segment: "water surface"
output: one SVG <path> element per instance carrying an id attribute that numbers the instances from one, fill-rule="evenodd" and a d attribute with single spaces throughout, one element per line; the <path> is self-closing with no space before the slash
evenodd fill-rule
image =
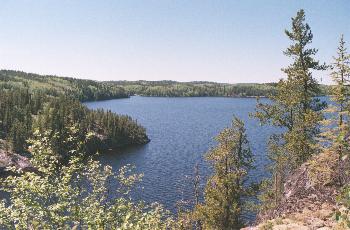
<path id="1" fill-rule="evenodd" d="M 132 164 L 136 166 L 138 172 L 145 173 L 141 184 L 143 188 L 134 194 L 135 198 L 139 198 L 149 202 L 158 202 L 164 204 L 166 208 L 174 211 L 176 202 L 182 199 L 191 199 L 193 193 L 191 176 L 193 176 L 194 166 L 198 163 L 204 187 L 206 177 L 210 174 L 210 170 L 203 157 L 210 148 L 215 146 L 214 137 L 224 128 L 230 125 L 232 118 L 234 114 L 245 122 L 248 136 L 255 159 L 256 168 L 249 174 L 250 181 L 258 181 L 264 177 L 268 176 L 265 167 L 268 162 L 266 155 L 266 143 L 270 134 L 278 130 L 267 126 L 260 126 L 257 120 L 249 118 L 249 113 L 253 112 L 256 104 L 256 98 L 218 98 L 208 97 L 176 98 L 142 97 L 137 96 L 127 99 L 120 99 L 85 103 L 90 108 L 95 109 L 99 108 L 108 109 L 119 114 L 126 114 L 135 119 L 147 129 L 147 133 L 152 141 L 144 146 L 133 147 L 102 155 L 100 159 L 103 164 L 110 164 L 116 171 L 121 165 Z"/>

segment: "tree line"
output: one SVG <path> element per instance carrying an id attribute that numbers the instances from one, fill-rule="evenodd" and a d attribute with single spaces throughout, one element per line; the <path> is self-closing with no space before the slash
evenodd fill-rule
<path id="1" fill-rule="evenodd" d="M 268 97 L 271 95 L 275 95 L 277 83 L 245 83 L 231 84 L 208 82 L 186 82 L 164 81 L 114 81 L 112 82 L 108 82 L 124 88 L 128 95 L 132 96 L 137 95 L 142 96 L 165 97 Z M 320 85 L 320 91 L 313 96 L 322 96 L 330 94 L 330 86 L 326 85 Z"/>
<path id="2" fill-rule="evenodd" d="M 123 87 L 129 95 L 153 96 L 158 97 L 214 97 L 212 96 L 221 97 L 243 97 L 266 96 L 274 93 L 275 85 L 274 83 L 255 84 L 253 83 L 231 84 L 227 84 L 208 82 L 192 82 L 184 83 L 172 81 L 153 81 L 155 82 L 147 81 L 115 81 L 111 83 Z"/>
<path id="3" fill-rule="evenodd" d="M 33 164 L 37 167 L 40 173 L 26 172 L 16 176 L 12 176 L 4 180 L 3 190 L 11 193 L 10 203 L 3 201 L 0 205 L 0 226 L 22 229 L 35 228 L 116 229 L 239 229 L 245 225 L 245 214 L 250 211 L 249 201 L 257 202 L 260 213 L 272 210 L 282 201 L 283 185 L 289 175 L 304 163 L 309 161 L 316 175 L 330 172 L 328 179 L 332 179 L 342 191 L 338 200 L 348 210 L 350 209 L 349 182 L 349 167 L 343 167 L 349 163 L 350 113 L 350 56 L 347 51 L 344 37 L 341 36 L 337 53 L 331 65 L 322 64 L 314 58 L 318 50 L 311 47 L 313 36 L 310 27 L 306 22 L 304 10 L 300 10 L 292 20 L 292 28 L 285 31 L 292 44 L 283 52 L 294 61 L 282 71 L 287 75 L 276 84 L 276 94 L 270 96 L 271 103 L 265 104 L 259 101 L 252 117 L 259 120 L 264 125 L 272 125 L 281 128 L 281 132 L 274 134 L 270 137 L 268 155 L 271 161 L 269 167 L 271 178 L 257 185 L 249 182 L 247 175 L 254 166 L 254 155 L 250 148 L 243 121 L 234 117 L 231 125 L 220 132 L 216 139 L 218 144 L 206 154 L 206 158 L 213 169 L 213 173 L 208 180 L 201 198 L 199 178 L 200 174 L 198 168 L 195 169 L 193 184 L 194 188 L 194 207 L 180 209 L 177 215 L 170 215 L 157 204 L 146 207 L 128 197 L 132 185 L 140 179 L 141 175 L 134 174 L 126 168 L 121 168 L 118 175 L 114 175 L 109 166 L 103 167 L 93 160 L 85 161 L 80 157 L 85 150 L 77 139 L 85 142 L 98 134 L 93 130 L 84 134 L 85 138 L 75 137 L 80 135 L 78 129 L 74 125 L 67 129 L 66 141 L 72 144 L 65 151 L 70 154 L 68 165 L 57 165 L 56 155 L 50 141 L 51 137 L 47 132 L 35 132 L 30 141 Z M 328 105 L 313 96 L 320 92 L 320 87 L 313 75 L 314 71 L 322 71 L 331 68 L 334 85 L 332 89 L 332 105 Z M 117 199 L 111 199 L 109 183 L 113 179 L 120 180 L 116 192 L 120 193 Z M 334 167 L 324 167 L 321 162 L 311 163 L 320 156 L 324 156 L 326 162 L 334 161 Z M 347 215 L 337 218 L 345 227 L 349 227 L 350 221 Z"/>
<path id="4" fill-rule="evenodd" d="M 0 87 L 8 89 L 16 89 L 28 87 L 37 91 L 41 91 L 47 95 L 56 96 L 63 94 L 68 95 L 83 102 L 87 101 L 104 100 L 121 98 L 125 98 L 136 95 L 144 96 L 165 97 L 267 97 L 276 93 L 276 89 L 277 83 L 244 83 L 232 84 L 208 82 L 191 82 L 161 81 L 113 81 L 99 82 L 91 80 L 85 80 L 73 78 L 52 76 L 53 75 L 41 75 L 10 70 L 0 70 Z M 319 85 L 321 90 L 314 95 L 317 96 L 322 96 L 330 93 L 331 87 L 326 85 Z"/>
<path id="5" fill-rule="evenodd" d="M 0 89 L 24 89 L 29 88 L 30 91 L 40 91 L 45 94 L 52 96 L 57 96 L 63 94 L 71 97 L 83 102 L 88 101 L 105 100 L 109 99 L 126 98 L 129 96 L 123 88 L 115 85 L 89 80 L 75 79 L 77 78 L 60 77 L 49 75 L 41 75 L 19 71 L 7 70 L 0 70 Z"/>

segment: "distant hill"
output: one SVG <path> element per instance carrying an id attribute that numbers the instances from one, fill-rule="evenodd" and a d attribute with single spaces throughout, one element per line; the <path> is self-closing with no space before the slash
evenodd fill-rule
<path id="1" fill-rule="evenodd" d="M 170 97 L 202 97 L 206 96 L 237 97 L 246 97 L 263 96 L 267 96 L 274 93 L 276 83 L 265 83 L 261 84 L 255 83 L 248 83 L 232 84 L 209 82 L 206 81 L 190 82 L 162 81 L 147 81 L 141 80 L 139 81 L 113 81 L 107 82 L 123 87 L 129 95 L 155 96 Z"/>
<path id="2" fill-rule="evenodd" d="M 58 96 L 60 94 L 65 94 L 81 101 L 89 101 L 122 98 L 128 97 L 128 95 L 123 88 L 118 86 L 101 82 L 90 80 L 85 80 L 73 78 L 53 76 L 54 75 L 41 75 L 19 71 L 7 70 L 0 70 L 0 89 L 28 89 L 31 91 L 40 91 L 45 94 L 54 96 Z"/>
<path id="3" fill-rule="evenodd" d="M 80 102 L 87 101 L 111 99 L 129 97 L 123 88 L 115 85 L 91 80 L 84 80 L 62 77 L 41 75 L 9 70 L 0 70 L 0 141 L 7 144 L 0 145 L 0 149 L 6 149 L 0 157 L 0 161 L 7 162 L 13 158 L 6 158 L 8 152 L 7 149 L 20 154 L 26 153 L 28 145 L 27 140 L 32 137 L 33 132 L 38 130 L 42 133 L 48 132 L 55 142 L 55 148 L 63 158 L 66 153 L 65 145 L 62 140 L 55 140 L 55 138 L 65 138 L 71 127 L 73 127 L 79 130 L 79 137 L 82 142 L 86 134 L 93 131 L 96 135 L 96 137 L 91 145 L 85 145 L 85 147 L 91 149 L 87 152 L 97 152 L 94 150 L 101 150 L 125 146 L 143 144 L 149 142 L 145 128 L 139 124 L 130 117 L 125 115 L 117 115 L 109 110 L 105 111 L 101 109 L 95 110 L 90 110 Z"/>
<path id="4" fill-rule="evenodd" d="M 60 77 L 53 75 L 42 75 L 11 70 L 0 70 L 0 89 L 28 88 L 32 91 L 40 91 L 48 95 L 56 96 L 60 94 L 68 95 L 81 101 L 89 101 L 125 98 L 134 95 L 162 97 L 228 97 L 264 97 L 275 93 L 276 83 L 239 83 L 235 84 L 219 83 L 204 81 L 180 82 L 168 80 L 156 81 L 147 81 L 143 80 L 135 81 L 104 81 L 104 82 L 66 77 Z M 326 85 L 321 85 L 321 93 L 318 95 L 327 95 L 330 91 L 330 87 Z"/>
<path id="5" fill-rule="evenodd" d="M 150 81 L 141 80 L 137 81 L 111 81 L 107 82 L 124 88 L 126 92 L 130 95 L 152 96 L 173 97 L 202 97 L 206 96 L 229 97 L 258 97 L 256 96 L 264 97 L 275 93 L 277 83 L 241 83 L 233 84 L 202 81 L 188 82 L 180 82 L 164 80 L 165 81 Z M 321 92 L 317 96 L 329 94 L 329 86 L 321 85 Z"/>

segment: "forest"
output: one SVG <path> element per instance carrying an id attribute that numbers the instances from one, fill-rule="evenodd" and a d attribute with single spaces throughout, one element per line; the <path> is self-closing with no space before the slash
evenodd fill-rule
<path id="1" fill-rule="evenodd" d="M 111 83 L 124 88 L 128 95 L 132 96 L 135 95 L 145 96 L 162 97 L 267 97 L 276 93 L 276 83 L 242 83 L 232 84 L 208 82 L 187 82 L 165 81 L 112 81 Z M 316 96 L 328 95 L 329 91 L 329 86 L 325 85 L 320 85 L 320 92 L 318 92 Z"/>
<path id="2" fill-rule="evenodd" d="M 171 81 L 133 81 L 135 82 L 127 81 L 113 81 L 114 85 L 122 86 L 129 95 L 151 96 L 158 97 L 209 97 L 213 96 L 228 97 L 243 97 L 266 96 L 274 93 L 275 85 L 277 85 L 273 83 L 259 84 L 254 83 L 250 84 L 248 83 L 234 84 L 227 84 L 208 82 L 184 82 L 186 83 Z"/>
<path id="3" fill-rule="evenodd" d="M 53 75 L 41 75 L 19 71 L 7 70 L 0 70 L 0 85 L 1 89 L 29 89 L 30 92 L 39 92 L 46 95 L 53 96 L 64 95 L 69 96 L 83 102 L 86 101 L 103 100 L 121 98 L 127 98 L 128 95 L 123 88 L 113 85 L 91 80 L 83 80 L 74 78 L 51 76 Z"/>
<path id="4" fill-rule="evenodd" d="M 145 129 L 130 117 L 118 115 L 109 111 L 98 110 L 94 111 L 88 109 L 80 102 L 88 100 L 98 100 L 116 98 L 127 97 L 123 89 L 100 83 L 93 81 L 43 76 L 15 71 L 8 71 L 4 70 L 0 72 L 0 139 L 6 140 L 7 148 L 11 148 L 14 152 L 21 153 L 25 153 L 28 146 L 26 140 L 30 138 L 34 130 L 38 130 L 41 132 L 49 131 L 51 138 L 55 143 L 55 147 L 59 152 L 63 154 L 66 148 L 62 140 L 66 137 L 67 127 L 76 126 L 82 135 L 90 131 L 98 133 L 99 135 L 90 146 L 92 152 L 96 152 L 97 149 L 102 150 L 129 145 L 142 144 L 149 142 Z"/>
<path id="5" fill-rule="evenodd" d="M 222 85 L 213 83 L 139 82 L 128 82 L 100 83 L 80 80 L 41 77 L 19 72 L 3 71 L 0 100 L 0 123 L 2 138 L 7 138 L 16 151 L 28 149 L 35 172 L 23 172 L 12 167 L 13 175 L 1 180 L 1 190 L 10 193 L 10 199 L 0 201 L 0 227 L 7 229 L 158 229 L 234 230 L 249 226 L 245 217 L 247 213 L 256 215 L 256 229 L 274 229 L 274 225 L 285 225 L 284 218 L 291 210 L 301 215 L 306 208 L 312 210 L 303 218 L 315 224 L 312 213 L 317 213 L 325 203 L 333 206 L 328 217 L 333 221 L 326 229 L 350 229 L 350 144 L 350 58 L 344 36 L 341 35 L 332 63 L 322 63 L 316 59 L 317 49 L 312 47 L 313 34 L 305 16 L 304 10 L 299 10 L 292 19 L 290 28 L 284 32 L 290 42 L 283 54 L 293 62 L 282 69 L 285 77 L 275 84 L 247 85 Z M 107 111 L 89 111 L 80 101 L 136 95 L 150 96 L 267 96 L 271 102 L 265 103 L 258 98 L 255 112 L 251 114 L 251 119 L 257 119 L 261 124 L 282 128 L 269 137 L 267 154 L 270 160 L 268 168 L 271 177 L 256 184 L 247 180 L 248 173 L 254 166 L 254 155 L 250 146 L 244 122 L 234 116 L 231 124 L 215 137 L 217 145 L 204 156 L 213 169 L 202 194 L 199 188 L 200 172 L 196 165 L 193 175 L 193 207 L 179 204 L 177 213 L 170 213 L 157 203 L 149 204 L 133 200 L 130 192 L 142 178 L 142 174 L 137 174 L 130 164 L 120 168 L 118 173 L 113 173 L 111 167 L 102 165 L 92 157 L 85 157 L 85 153 L 96 151 L 89 147 L 101 135 L 106 136 L 108 145 L 113 145 L 148 142 L 145 130 L 129 117 L 120 116 Z M 314 77 L 315 71 L 330 70 L 333 83 L 330 87 L 332 104 L 328 105 L 314 95 L 322 95 L 322 88 Z M 19 81 L 10 81 L 9 75 L 18 75 Z M 111 181 L 117 181 L 117 189 L 111 190 Z M 291 182 L 298 192 L 289 192 Z M 294 229 L 306 229 L 299 225 L 294 225 Z M 297 187 L 305 182 L 307 186 Z M 37 84 L 54 86 L 42 87 Z M 311 202 L 313 206 L 303 206 Z M 110 89 L 113 93 L 103 92 Z"/>

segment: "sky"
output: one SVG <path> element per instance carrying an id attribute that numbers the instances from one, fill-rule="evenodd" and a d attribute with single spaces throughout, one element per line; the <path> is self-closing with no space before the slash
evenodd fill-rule
<path id="1" fill-rule="evenodd" d="M 319 49 L 317 59 L 329 63 L 336 51 L 340 35 L 344 34 L 350 50 L 350 0 L 246 0 L 242 1 L 226 0 L 114 0 L 58 0 L 0 0 L 0 69 L 11 69 L 42 74 L 47 74 L 99 80 L 165 80 L 188 81 L 210 81 L 230 83 L 247 82 L 273 82 L 285 76 L 280 70 L 291 62 L 282 53 L 290 43 L 283 30 L 290 28 L 291 20 L 301 8 L 305 10 L 307 20 L 315 37 L 312 46 Z M 313 76 L 323 83 L 330 83 L 327 73 L 316 72 Z"/>

